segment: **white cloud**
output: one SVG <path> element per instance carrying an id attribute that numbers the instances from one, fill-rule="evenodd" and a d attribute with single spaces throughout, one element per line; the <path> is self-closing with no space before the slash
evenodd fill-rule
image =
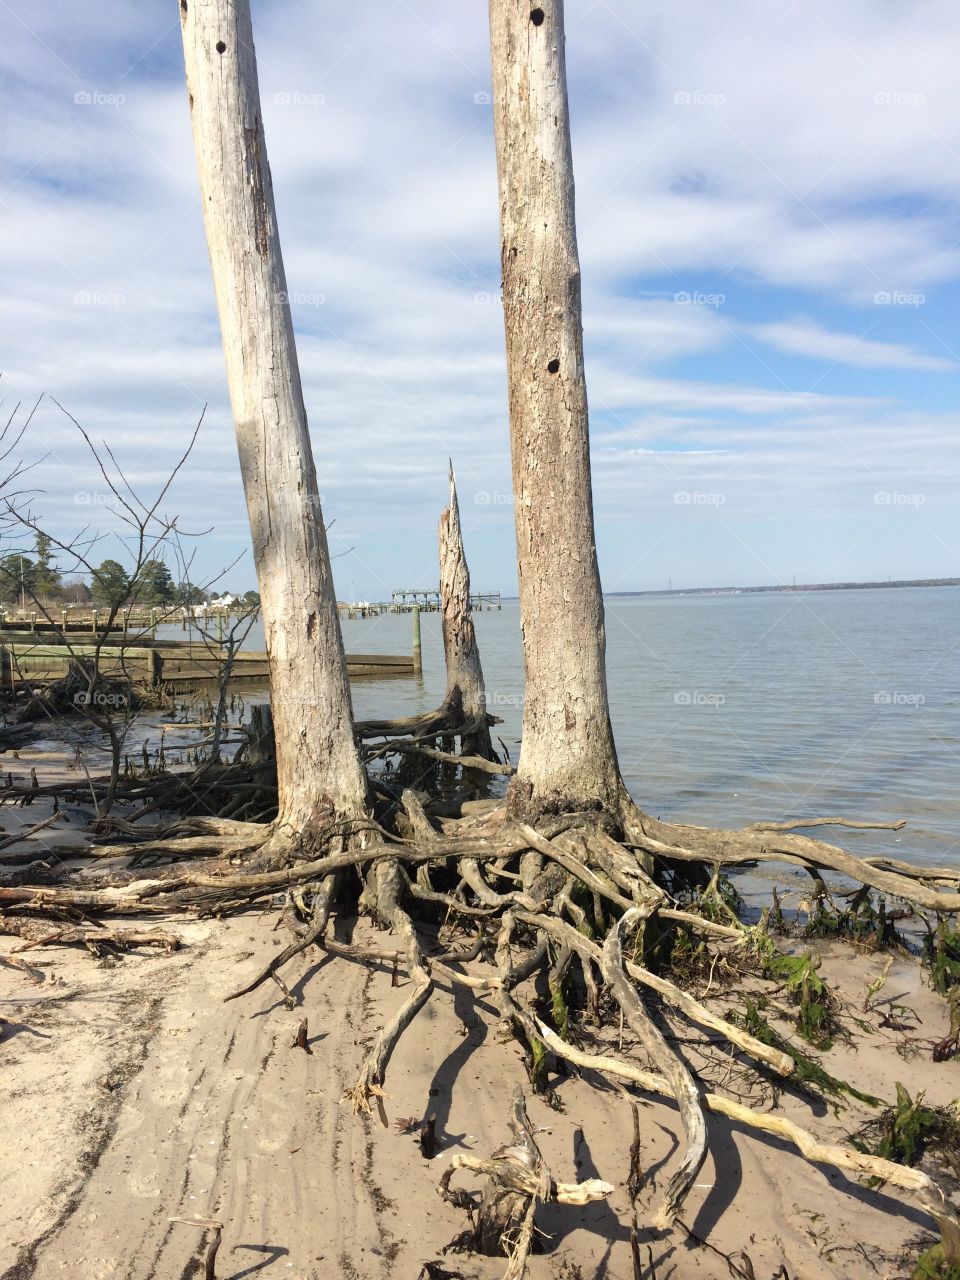
<path id="1" fill-rule="evenodd" d="M 953 81 L 960 15 L 939 0 L 923 0 L 908 11 L 857 0 L 842 6 L 749 0 L 730 11 L 699 0 L 651 11 L 624 0 L 567 0 L 568 48 L 599 525 L 672 517 L 674 472 L 694 484 L 732 475 L 728 515 L 804 512 L 810 520 L 862 499 L 864 486 L 932 468 L 931 504 L 955 513 L 957 465 L 939 391 L 947 379 L 884 381 L 884 399 L 863 371 L 948 372 L 957 338 L 937 301 L 959 276 L 960 136 Z M 322 9 L 299 0 L 260 0 L 254 15 L 267 139 L 325 513 L 386 578 L 432 571 L 432 539 L 451 453 L 465 494 L 510 489 L 497 213 L 485 8 L 371 0 Z M 172 498 L 217 527 L 197 552 L 212 563 L 243 544 L 244 515 L 195 175 L 176 14 L 126 2 L 104 9 L 14 0 L 0 61 L 7 83 L 6 155 L 0 175 L 0 265 L 6 293 L 0 328 L 0 365 L 7 404 L 48 390 L 122 457 L 136 480 L 155 482 L 208 403 L 204 432 Z M 42 472 L 51 516 L 71 522 L 86 466 L 68 423 L 49 405 L 39 415 L 32 454 L 52 453 Z M 469 504 L 474 569 L 485 582 L 509 585 L 513 567 L 503 553 L 510 506 Z M 920 326 L 914 313 L 872 306 L 879 290 L 921 291 L 931 298 Z M 778 353 L 816 359 L 810 378 L 793 384 Z M 676 304 L 674 294 L 724 293 L 722 306 Z M 911 544 L 919 573 L 930 546 L 917 535 Z M 846 379 L 813 383 L 839 359 Z M 713 542 L 705 535 L 700 553 L 707 574 Z M 78 92 L 116 101 L 74 102 Z"/>
<path id="2" fill-rule="evenodd" d="M 802 317 L 789 321 L 753 326 L 748 331 L 762 342 L 784 352 L 859 368 L 874 369 L 895 369 L 937 372 L 951 372 L 957 370 L 956 362 L 948 358 L 919 353 L 905 344 L 874 341 L 864 334 L 832 332 L 810 320 Z"/>

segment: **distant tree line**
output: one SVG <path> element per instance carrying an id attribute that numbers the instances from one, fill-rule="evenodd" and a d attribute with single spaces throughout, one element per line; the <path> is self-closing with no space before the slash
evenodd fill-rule
<path id="1" fill-rule="evenodd" d="M 175 582 L 166 563 L 159 559 L 146 560 L 137 574 L 130 574 L 118 560 L 107 558 L 91 572 L 89 582 L 76 578 L 65 577 L 54 561 L 52 541 L 48 535 L 38 531 L 33 555 L 11 553 L 0 557 L 0 599 L 9 604 L 28 604 L 33 600 L 59 601 L 65 604 L 91 604 L 112 607 L 124 606 L 167 607 L 204 605 L 213 597 L 231 596 L 249 608 L 259 604 L 259 594 L 253 590 L 238 594 L 227 591 L 209 592 L 187 581 Z"/>

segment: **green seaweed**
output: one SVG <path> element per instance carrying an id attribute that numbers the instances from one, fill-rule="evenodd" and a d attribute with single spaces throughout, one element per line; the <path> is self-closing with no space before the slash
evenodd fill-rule
<path id="1" fill-rule="evenodd" d="M 743 1012 L 731 1011 L 727 1017 L 762 1042 L 787 1054 L 794 1061 L 794 1070 L 788 1080 L 805 1092 L 836 1097 L 845 1094 L 871 1106 L 882 1106 L 882 1100 L 872 1095 L 863 1093 L 848 1083 L 828 1073 L 817 1059 L 805 1054 L 776 1032 L 763 1015 L 761 1009 L 765 1006 L 762 997 L 755 1001 L 747 996 Z"/>
<path id="2" fill-rule="evenodd" d="M 948 1108 L 924 1106 L 922 1091 L 913 1099 L 902 1083 L 896 1082 L 896 1105 L 887 1108 L 877 1117 L 863 1126 L 851 1140 L 857 1149 L 892 1162 L 912 1167 L 917 1165 L 927 1152 L 938 1155 L 956 1169 L 960 1147 L 960 1116 Z"/>
<path id="3" fill-rule="evenodd" d="M 819 958 L 808 954 L 801 957 L 778 954 L 767 957 L 766 970 L 768 976 L 780 980 L 784 990 L 798 1005 L 797 1032 L 816 1048 L 830 1049 L 836 1029 L 835 1000 L 818 974 Z"/>
<path id="4" fill-rule="evenodd" d="M 554 1027 L 560 1037 L 565 1040 L 569 1038 L 568 1034 L 570 1020 L 568 1007 L 564 991 L 565 979 L 550 986 L 551 1002 L 551 1016 Z"/>
<path id="5" fill-rule="evenodd" d="M 531 1059 L 529 1070 L 529 1076 L 531 1087 L 535 1093 L 539 1094 L 543 1092 L 543 1087 L 546 1079 L 548 1058 L 548 1052 L 543 1042 L 537 1037 L 530 1037 Z"/>
<path id="6" fill-rule="evenodd" d="M 866 885 L 851 895 L 845 908 L 838 905 L 823 883 L 819 881 L 814 892 L 814 907 L 803 930 L 806 938 L 846 938 L 876 950 L 904 947 L 904 940 L 896 930 L 895 919 L 888 912 L 885 896 L 874 895 Z"/>
<path id="7" fill-rule="evenodd" d="M 960 1264 L 949 1261 L 942 1244 L 938 1244 L 920 1255 L 911 1276 L 911 1280 L 960 1280 Z"/>
<path id="8" fill-rule="evenodd" d="M 947 916 L 938 913 L 935 929 L 931 929 L 928 923 L 923 945 L 924 960 L 930 967 L 932 984 L 937 992 L 942 995 L 947 995 L 950 989 L 960 984 L 960 930 L 950 927 Z"/>

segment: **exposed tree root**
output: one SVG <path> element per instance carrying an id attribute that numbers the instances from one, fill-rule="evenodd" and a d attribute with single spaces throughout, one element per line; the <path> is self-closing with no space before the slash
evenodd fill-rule
<path id="1" fill-rule="evenodd" d="M 789 1141 L 810 1162 L 830 1165 L 861 1177 L 877 1178 L 914 1194 L 918 1202 L 936 1221 L 945 1235 L 960 1230 L 960 1215 L 933 1180 L 921 1171 L 846 1147 L 821 1142 L 806 1130 L 786 1118 L 755 1110 L 717 1093 L 705 1092 L 701 1099 L 709 1110 L 733 1120 L 747 1128 L 769 1133 Z M 563 1040 L 542 1022 L 537 1022 L 536 1029 L 546 1045 L 559 1056 L 579 1066 L 630 1081 L 647 1092 L 668 1096 L 673 1096 L 673 1086 L 666 1076 L 647 1071 L 614 1055 L 587 1052 Z"/>
<path id="2" fill-rule="evenodd" d="M 387 1065 L 401 1035 L 428 999 L 433 989 L 433 982 L 424 964 L 418 938 L 410 918 L 400 905 L 402 882 L 397 864 L 393 859 L 383 858 L 376 866 L 373 873 L 375 892 L 375 909 L 378 916 L 404 943 L 408 973 L 414 983 L 414 989 L 382 1030 L 362 1067 L 358 1081 L 350 1093 L 355 1111 L 369 1110 L 369 1098 L 374 1094 L 381 1094 Z"/>
<path id="3" fill-rule="evenodd" d="M 387 966 L 410 979 L 404 999 L 378 1035 L 348 1096 L 357 1111 L 383 1104 L 389 1061 L 401 1037 L 438 985 L 493 997 L 504 1031 L 524 1043 L 533 1088 L 542 1084 L 549 1053 L 673 1099 L 679 1110 L 687 1141 L 651 1225 L 664 1230 L 674 1221 L 707 1151 L 706 1110 L 787 1140 L 809 1161 L 833 1165 L 859 1177 L 878 1177 L 911 1195 L 940 1225 L 948 1252 L 960 1237 L 956 1212 L 925 1173 L 821 1141 L 798 1125 L 702 1087 L 650 1016 L 643 999 L 654 999 L 712 1035 L 722 1036 L 743 1058 L 785 1076 L 795 1067 L 792 1056 L 714 1013 L 646 960 L 646 949 L 660 939 L 694 935 L 712 960 L 769 952 L 773 941 L 760 929 L 746 928 L 728 908 L 722 921 L 676 902 L 671 893 L 679 865 L 691 862 L 714 867 L 714 889 L 721 866 L 763 861 L 803 867 L 820 882 L 826 869 L 929 909 L 955 910 L 960 896 L 942 886 L 959 883 L 942 871 L 858 857 L 792 830 L 795 824 L 759 824 L 738 833 L 660 823 L 626 802 L 615 816 L 598 811 L 545 815 L 533 827 L 485 804 L 436 825 L 414 792 L 392 800 L 392 834 L 373 820 L 328 823 L 306 855 L 268 825 L 196 816 L 144 841 L 102 844 L 96 850 L 112 862 L 87 864 L 82 887 L 63 871 L 60 884 L 0 886 L 0 926 L 17 931 L 29 916 L 33 940 L 128 945 L 165 939 L 160 933 L 99 929 L 89 917 L 243 910 L 282 893 L 283 919 L 295 936 L 254 979 L 224 998 L 237 1000 L 271 979 L 290 997 L 279 971 L 313 946 L 334 960 Z M 535 1204 L 552 1198 L 578 1204 L 587 1190 L 554 1183 L 515 1111 L 516 1144 L 485 1162 L 458 1154 L 444 1178 L 443 1192 L 465 1205 L 464 1193 L 449 1189 L 456 1170 L 486 1174 L 493 1180 L 483 1201 L 509 1247 L 511 1275 L 520 1276 L 533 1242 Z M 603 1020 L 603 992 L 618 1008 L 654 1069 L 618 1054 L 586 1052 L 569 1039 L 566 995 L 572 984 L 596 1019 Z M 348 893 L 359 881 L 365 885 L 360 903 L 390 930 L 396 945 L 358 947 L 327 936 L 338 893 Z M 466 945 L 432 954 L 423 918 L 456 922 L 466 933 Z M 138 881 L 115 869 L 122 856 L 132 865 L 146 858 L 166 858 L 175 864 Z M 32 931 L 43 916 L 56 918 L 55 928 L 39 937 Z M 546 1025 L 539 1003 L 547 991 L 555 1027 Z M 943 1051 L 953 1052 L 959 1018 Z"/>

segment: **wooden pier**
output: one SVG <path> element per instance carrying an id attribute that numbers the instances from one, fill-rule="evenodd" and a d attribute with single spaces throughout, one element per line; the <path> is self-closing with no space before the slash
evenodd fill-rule
<path id="1" fill-rule="evenodd" d="M 111 622 L 111 610 L 107 608 L 62 609 L 44 614 L 37 610 L 21 610 L 14 614 L 10 610 L 0 609 L 0 634 L 12 631 L 34 635 L 58 636 L 87 634 L 93 636 L 106 634 L 138 637 L 148 635 L 155 637 L 160 626 L 180 626 L 185 632 L 189 628 L 199 629 L 222 636 L 231 619 L 239 619 L 249 614 L 250 610 L 218 608 L 202 612 L 179 606 L 175 608 L 168 606 L 136 610 L 124 609 L 116 611 Z"/>
<path id="2" fill-rule="evenodd" d="M 28 632 L 0 631 L 0 689 L 9 690 L 23 684 L 46 684 L 66 675 L 71 657 L 90 659 L 99 656 L 98 669 L 103 676 L 128 679 L 153 686 L 161 685 L 173 692 L 185 692 L 195 686 L 219 681 L 229 654 L 225 648 L 209 644 L 138 636 L 127 644 L 115 642 L 112 636 L 82 642 L 69 636 L 38 636 Z M 347 668 L 350 679 L 408 677 L 418 673 L 414 655 L 347 654 Z M 240 650 L 233 655 L 230 682 L 265 685 L 270 677 L 266 652 Z"/>
<path id="3" fill-rule="evenodd" d="M 357 619 L 391 613 L 409 613 L 416 609 L 422 612 L 440 612 L 440 589 L 402 588 L 393 591 L 391 602 L 337 602 L 341 618 Z M 470 594 L 470 609 L 475 612 L 502 610 L 501 591 Z"/>

